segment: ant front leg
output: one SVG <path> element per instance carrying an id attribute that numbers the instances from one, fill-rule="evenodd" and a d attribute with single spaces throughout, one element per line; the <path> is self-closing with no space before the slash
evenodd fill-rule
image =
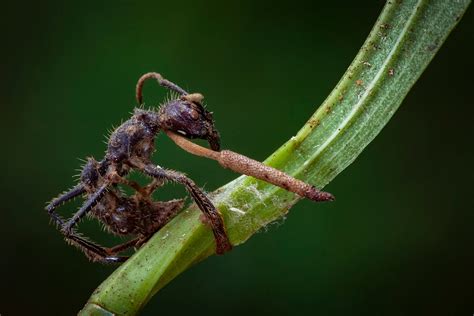
<path id="1" fill-rule="evenodd" d="M 154 178 L 169 180 L 184 185 L 186 189 L 189 193 L 200 209 L 206 216 L 209 220 L 216 242 L 216 253 L 221 254 L 231 250 L 232 246 L 226 233 L 223 220 L 220 214 L 204 192 L 190 179 L 185 175 L 179 172 L 172 170 L 167 170 L 149 163 L 140 168 L 144 173 Z"/>

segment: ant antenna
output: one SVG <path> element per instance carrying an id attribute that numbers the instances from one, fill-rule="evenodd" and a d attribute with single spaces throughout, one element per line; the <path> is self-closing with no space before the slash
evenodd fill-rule
<path id="1" fill-rule="evenodd" d="M 158 73 L 154 72 L 150 72 L 145 74 L 140 77 L 137 83 L 136 88 L 136 99 L 139 105 L 141 105 L 143 100 L 143 96 L 142 93 L 144 82 L 149 79 L 155 79 L 157 80 L 159 85 L 176 92 L 181 96 L 184 96 L 189 94 L 183 89 L 177 85 L 164 78 Z"/>

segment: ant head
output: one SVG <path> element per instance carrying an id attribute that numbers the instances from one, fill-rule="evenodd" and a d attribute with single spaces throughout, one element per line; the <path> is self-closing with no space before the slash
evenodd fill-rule
<path id="1" fill-rule="evenodd" d="M 209 143 L 212 150 L 219 151 L 220 149 L 220 137 L 218 132 L 215 128 L 212 113 L 206 110 L 201 103 L 203 98 L 201 94 L 195 93 L 181 96 L 181 99 L 173 100 L 163 105 L 160 109 L 160 115 L 159 119 L 161 128 L 180 134 L 191 139 L 206 139 Z"/>

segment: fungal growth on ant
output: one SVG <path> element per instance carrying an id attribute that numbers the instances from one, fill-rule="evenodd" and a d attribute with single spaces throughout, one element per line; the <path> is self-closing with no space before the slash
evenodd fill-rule
<path id="1" fill-rule="evenodd" d="M 90 157 L 82 170 L 79 184 L 51 201 L 45 208 L 68 242 L 83 251 L 86 256 L 93 261 L 105 263 L 116 263 L 125 261 L 128 257 L 119 255 L 131 247 L 138 248 L 183 209 L 184 199 L 177 199 L 163 202 L 153 200 L 152 193 L 167 182 L 175 182 L 184 186 L 209 223 L 215 238 L 217 254 L 222 254 L 232 249 L 221 214 L 206 195 L 194 182 L 183 173 L 158 166 L 151 162 L 151 157 L 155 149 L 154 139 L 162 130 L 179 146 L 190 153 L 216 160 L 224 167 L 239 173 L 245 174 L 278 186 L 314 201 L 333 201 L 333 196 L 282 172 L 252 159 L 228 150 L 220 150 L 220 136 L 214 125 L 212 114 L 202 106 L 203 95 L 196 93 L 190 94 L 175 84 L 165 79 L 159 73 L 147 73 L 139 79 L 136 88 L 136 96 L 138 104 L 142 105 L 142 90 L 144 82 L 148 79 L 156 79 L 161 86 L 178 93 L 179 98 L 164 103 L 157 111 L 145 110 L 136 108 L 132 117 L 114 130 L 109 139 L 105 156 L 100 162 Z M 116 235 L 133 237 L 131 240 L 111 248 L 100 246 L 75 231 L 75 227 L 87 213 L 103 223 L 110 232 Z M 84 196 L 85 202 L 70 219 L 66 220 L 57 214 L 56 208 L 77 196 Z M 144 187 L 126 178 L 133 169 L 153 179 L 150 183 Z M 211 149 L 199 146 L 186 139 L 206 139 Z M 119 189 L 118 184 L 127 186 L 133 189 L 134 195 L 126 195 Z"/>

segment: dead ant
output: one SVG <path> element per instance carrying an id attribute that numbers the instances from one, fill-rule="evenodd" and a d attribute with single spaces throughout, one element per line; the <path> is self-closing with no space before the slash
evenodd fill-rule
<path id="1" fill-rule="evenodd" d="M 193 154 L 217 160 L 223 167 L 263 180 L 315 201 L 326 201 L 333 200 L 333 196 L 271 167 L 229 150 L 220 151 L 220 136 L 214 125 L 212 114 L 202 106 L 203 95 L 196 93 L 190 94 L 175 84 L 165 79 L 159 73 L 147 73 L 140 78 L 136 87 L 136 100 L 142 105 L 142 90 L 144 82 L 151 78 L 156 79 L 159 85 L 178 93 L 179 97 L 164 104 L 156 111 L 135 109 L 133 116 L 121 125 L 111 134 L 104 159 L 99 162 L 90 157 L 82 170 L 79 184 L 51 201 L 46 209 L 53 220 L 60 228 L 67 241 L 82 250 L 90 260 L 106 263 L 122 262 L 129 258 L 116 255 L 131 247 L 139 247 L 179 212 L 183 205 L 183 200 L 173 200 L 166 202 L 153 201 L 150 195 L 167 181 L 175 182 L 183 185 L 205 216 L 212 229 L 216 242 L 216 253 L 221 254 L 232 249 L 221 215 L 203 191 L 183 173 L 163 168 L 152 163 L 151 156 L 154 151 L 154 140 L 158 133 L 162 130 L 180 147 Z M 135 236 L 132 240 L 111 248 L 105 248 L 92 242 L 75 232 L 74 228 L 87 213 L 103 222 L 107 229 L 116 235 Z M 80 208 L 69 220 L 65 221 L 55 212 L 56 207 L 80 195 L 84 195 L 86 200 Z M 153 179 L 151 183 L 143 187 L 125 177 L 133 170 L 137 170 Z M 197 138 L 207 140 L 211 149 L 204 148 L 189 141 L 176 133 L 190 139 Z M 119 184 L 129 186 L 137 192 L 131 196 L 126 196 L 118 188 Z"/>

